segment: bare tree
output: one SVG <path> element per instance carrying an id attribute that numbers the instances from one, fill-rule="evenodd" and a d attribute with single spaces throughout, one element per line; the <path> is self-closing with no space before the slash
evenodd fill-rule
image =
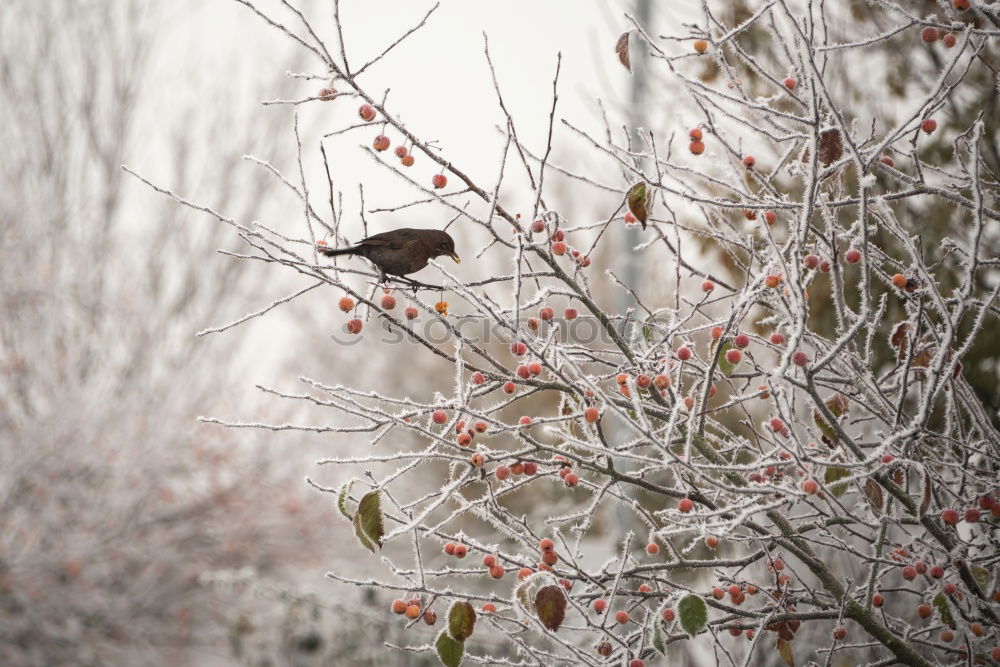
<path id="1" fill-rule="evenodd" d="M 215 609 L 220 593 L 200 580 L 208 570 L 249 567 L 264 576 L 290 563 L 308 561 L 316 552 L 296 544 L 320 508 L 303 504 L 301 485 L 251 438 L 205 430 L 194 419 L 215 398 L 216 384 L 229 373 L 240 346 L 191 348 L 192 333 L 223 308 L 227 295 L 259 286 L 265 278 L 239 263 L 193 260 L 234 244 L 215 226 L 183 225 L 174 207 L 147 206 L 123 190 L 122 160 L 147 145 L 138 131 L 152 83 L 146 78 L 159 20 L 142 1 L 86 3 L 15 0 L 0 7 L 0 138 L 5 148 L 0 226 L 0 281 L 3 285 L 0 349 L 0 659 L 7 665 L 68 664 L 163 664 L 171 659 L 184 662 L 185 649 L 223 639 L 238 619 Z M 179 125 L 155 166 L 172 170 L 178 186 L 205 192 L 217 206 L 259 211 L 271 186 L 266 171 L 237 182 L 240 154 L 219 149 L 211 114 Z M 222 169 L 206 180 L 191 169 L 209 150 Z M 234 133 L 230 141 L 246 142 L 249 135 Z"/>

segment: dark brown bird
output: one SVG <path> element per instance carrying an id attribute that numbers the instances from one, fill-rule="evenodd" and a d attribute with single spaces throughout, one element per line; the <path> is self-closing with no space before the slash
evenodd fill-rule
<path id="1" fill-rule="evenodd" d="M 461 258 L 456 254 L 454 241 L 450 235 L 443 231 L 427 229 L 402 228 L 370 236 L 364 239 L 354 246 L 337 249 L 321 246 L 317 250 L 325 256 L 354 255 L 364 257 L 376 266 L 382 274 L 384 281 L 386 274 L 401 277 L 419 271 L 425 267 L 430 259 L 442 256 L 449 256 L 458 264 Z"/>

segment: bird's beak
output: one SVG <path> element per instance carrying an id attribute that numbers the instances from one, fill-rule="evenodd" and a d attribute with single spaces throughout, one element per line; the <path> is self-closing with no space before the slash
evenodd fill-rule
<path id="1" fill-rule="evenodd" d="M 449 256 L 453 259 L 455 263 L 461 263 L 461 259 L 460 258 L 457 254 L 453 252 Z"/>

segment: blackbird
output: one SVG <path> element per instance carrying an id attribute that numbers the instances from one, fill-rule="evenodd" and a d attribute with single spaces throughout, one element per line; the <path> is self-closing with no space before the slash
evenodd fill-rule
<path id="1" fill-rule="evenodd" d="M 400 277 L 419 271 L 427 265 L 429 259 L 444 255 L 451 257 L 457 264 L 461 260 L 456 253 L 454 241 L 450 235 L 443 231 L 427 229 L 402 228 L 370 236 L 364 239 L 354 246 L 337 249 L 321 246 L 317 250 L 325 256 L 357 255 L 365 258 L 378 267 L 384 281 L 387 274 Z"/>

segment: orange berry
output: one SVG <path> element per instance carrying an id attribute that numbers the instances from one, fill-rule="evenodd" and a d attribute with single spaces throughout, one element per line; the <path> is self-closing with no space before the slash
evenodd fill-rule
<path id="1" fill-rule="evenodd" d="M 355 304 L 354 300 L 351 297 L 345 296 L 338 301 L 338 308 L 344 312 L 349 312 L 354 308 Z"/>
<path id="2" fill-rule="evenodd" d="M 413 165 L 415 161 L 414 157 L 409 153 L 402 157 L 400 161 L 403 166 L 409 167 Z"/>
<path id="3" fill-rule="evenodd" d="M 906 285 L 907 279 L 903 274 L 897 273 L 892 276 L 891 279 L 892 284 L 898 288 L 903 289 Z"/>
<path id="4" fill-rule="evenodd" d="M 703 142 L 699 141 L 692 141 L 689 146 L 690 152 L 695 155 L 700 155 L 705 151 L 705 146 Z"/>
<path id="5" fill-rule="evenodd" d="M 406 603 L 401 599 L 397 599 L 392 602 L 391 609 L 393 613 L 398 614 L 402 614 L 406 611 L 407 607 Z"/>
<path id="6" fill-rule="evenodd" d="M 419 605 L 408 605 L 405 611 L 405 614 L 408 618 L 413 619 L 417 619 L 421 615 L 421 611 Z"/>
<path id="7" fill-rule="evenodd" d="M 694 50 L 698 53 L 701 54 L 706 52 L 709 46 L 707 40 L 696 40 L 693 45 Z"/>

